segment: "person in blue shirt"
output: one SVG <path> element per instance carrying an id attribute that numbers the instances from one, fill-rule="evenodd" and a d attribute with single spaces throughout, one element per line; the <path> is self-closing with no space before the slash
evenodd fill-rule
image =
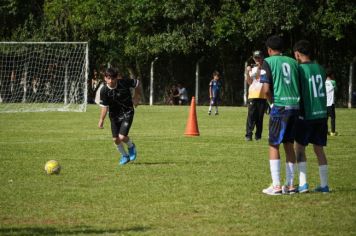
<path id="1" fill-rule="evenodd" d="M 220 74 L 218 71 L 214 71 L 212 75 L 213 78 L 212 79 L 209 84 L 209 90 L 210 104 L 208 114 L 211 115 L 212 107 L 213 106 L 215 106 L 215 115 L 218 115 L 218 105 L 221 99 L 220 97 L 221 95 L 222 87 L 222 83 L 220 79 Z"/>

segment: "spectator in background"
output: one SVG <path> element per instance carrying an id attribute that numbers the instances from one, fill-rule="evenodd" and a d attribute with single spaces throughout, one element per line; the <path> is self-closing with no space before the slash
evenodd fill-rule
<path id="1" fill-rule="evenodd" d="M 178 105 L 179 103 L 179 91 L 176 85 L 173 84 L 169 92 L 170 104 L 174 105 Z"/>
<path id="2" fill-rule="evenodd" d="M 177 86 L 178 86 L 179 96 L 179 104 L 182 105 L 186 105 L 188 102 L 188 93 L 185 87 L 181 86 L 183 85 L 179 83 Z"/>
<path id="3" fill-rule="evenodd" d="M 329 135 L 334 136 L 338 135 L 338 133 L 336 131 L 335 122 L 336 118 L 335 109 L 335 93 L 337 90 L 336 81 L 335 83 L 335 78 L 333 70 L 329 69 L 328 68 L 326 75 L 327 76 L 325 84 L 326 88 L 327 102 L 327 120 L 330 116 L 331 120 L 331 132 L 328 132 Z"/>
<path id="4" fill-rule="evenodd" d="M 256 125 L 255 140 L 260 140 L 262 135 L 263 123 L 263 119 L 267 104 L 267 99 L 266 95 L 262 92 L 262 85 L 263 85 L 260 81 L 260 77 L 266 74 L 266 71 L 262 69 L 263 56 L 261 51 L 255 51 L 252 56 L 255 64 L 251 66 L 250 65 L 246 67 L 246 81 L 249 85 L 248 100 L 248 114 L 246 124 L 246 133 L 245 137 L 246 141 L 252 141 L 253 130 Z"/>

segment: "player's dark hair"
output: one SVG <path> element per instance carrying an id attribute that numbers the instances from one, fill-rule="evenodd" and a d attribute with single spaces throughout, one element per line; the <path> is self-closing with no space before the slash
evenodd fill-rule
<path id="1" fill-rule="evenodd" d="M 271 48 L 272 50 L 283 51 L 284 45 L 283 40 L 280 36 L 276 35 L 269 37 L 266 42 L 265 44 L 267 48 Z"/>
<path id="2" fill-rule="evenodd" d="M 298 52 L 310 57 L 311 55 L 312 57 L 312 47 L 310 42 L 306 40 L 301 40 L 296 43 L 295 44 L 293 48 L 294 53 L 295 52 Z"/>
<path id="3" fill-rule="evenodd" d="M 109 67 L 111 68 L 107 68 L 105 72 L 105 76 L 107 76 L 113 78 L 117 78 L 119 74 L 119 71 L 115 68 Z"/>
<path id="4" fill-rule="evenodd" d="M 216 70 L 215 70 L 212 75 L 214 76 L 212 77 L 216 76 L 220 77 L 220 73 Z"/>
<path id="5" fill-rule="evenodd" d="M 329 68 L 326 69 L 326 76 L 328 77 L 330 77 L 335 74 L 334 73 L 333 69 L 329 67 Z"/>

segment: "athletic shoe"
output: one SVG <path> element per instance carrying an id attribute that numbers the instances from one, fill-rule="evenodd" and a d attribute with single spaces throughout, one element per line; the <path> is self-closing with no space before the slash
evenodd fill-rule
<path id="1" fill-rule="evenodd" d="M 122 155 L 120 162 L 119 163 L 120 165 L 124 165 L 128 163 L 130 160 L 129 156 L 127 155 L 123 156 Z"/>
<path id="2" fill-rule="evenodd" d="M 134 145 L 130 148 L 128 148 L 129 155 L 129 159 L 130 161 L 134 161 L 136 159 L 137 153 L 135 144 L 132 144 Z"/>
<path id="3" fill-rule="evenodd" d="M 280 186 L 274 186 L 272 185 L 267 188 L 262 190 L 262 192 L 268 195 L 280 195 L 282 194 L 282 190 Z"/>
<path id="4" fill-rule="evenodd" d="M 306 182 L 304 185 L 300 186 L 298 186 L 298 192 L 301 193 L 305 193 L 309 192 L 309 186 Z"/>
<path id="5" fill-rule="evenodd" d="M 323 187 L 319 186 L 318 187 L 314 189 L 314 192 L 329 193 L 330 191 L 329 192 L 329 187 L 327 186 Z"/>
<path id="6" fill-rule="evenodd" d="M 215 115 L 219 115 L 219 113 L 217 112 L 215 112 Z"/>
<path id="7" fill-rule="evenodd" d="M 248 141 L 252 141 L 252 138 L 250 137 L 245 137 L 245 140 Z"/>
<path id="8" fill-rule="evenodd" d="M 211 111 L 208 111 L 208 115 L 211 115 Z"/>
<path id="9" fill-rule="evenodd" d="M 297 187 L 296 189 L 293 185 L 287 186 L 289 185 L 283 185 L 282 188 L 282 194 L 293 194 L 297 193 Z"/>
<path id="10" fill-rule="evenodd" d="M 330 132 L 330 136 L 337 136 L 339 134 L 336 132 Z"/>

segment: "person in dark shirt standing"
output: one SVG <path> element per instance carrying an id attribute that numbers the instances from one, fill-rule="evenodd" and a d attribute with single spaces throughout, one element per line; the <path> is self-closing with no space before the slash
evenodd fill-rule
<path id="1" fill-rule="evenodd" d="M 139 80 L 125 78 L 114 68 L 108 68 L 105 73 L 105 79 L 106 85 L 101 88 L 100 93 L 100 100 L 101 112 L 98 127 L 102 129 L 108 111 L 111 124 L 111 128 L 113 140 L 117 147 L 117 148 L 121 155 L 120 166 L 136 159 L 137 153 L 135 144 L 130 139 L 128 135 L 134 116 L 134 106 L 137 107 L 141 93 L 139 88 L 140 84 Z M 128 154 L 126 151 L 123 143 L 127 144 Z M 134 88 L 134 95 L 132 98 L 131 89 Z"/>

